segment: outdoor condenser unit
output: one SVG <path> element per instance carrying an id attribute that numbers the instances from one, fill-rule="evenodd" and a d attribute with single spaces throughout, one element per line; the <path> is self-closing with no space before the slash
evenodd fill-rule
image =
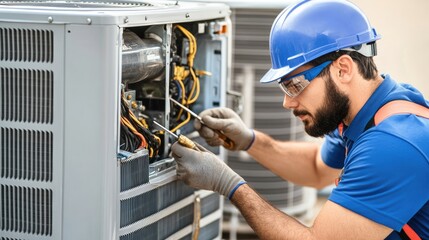
<path id="1" fill-rule="evenodd" d="M 171 143 L 176 140 L 154 124 L 153 120 L 178 134 L 183 134 L 203 144 L 194 128 L 189 115 L 168 100 L 173 98 L 197 112 L 207 108 L 225 105 L 226 91 L 230 69 L 230 29 L 229 8 L 223 4 L 207 4 L 172 1 L 0 1 L 0 240 L 42 240 L 77 239 L 81 240 L 196 239 L 220 239 L 220 228 L 223 204 L 219 195 L 209 191 L 197 191 L 176 180 L 175 163 L 170 151 Z M 209 148 L 223 159 L 224 153 L 221 148 Z"/>

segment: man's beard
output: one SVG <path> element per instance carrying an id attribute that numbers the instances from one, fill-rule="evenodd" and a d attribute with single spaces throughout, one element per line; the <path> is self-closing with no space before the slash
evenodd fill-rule
<path id="1" fill-rule="evenodd" d="M 335 84 L 330 74 L 328 78 L 325 82 L 326 94 L 326 99 L 321 108 L 317 110 L 314 117 L 307 111 L 302 111 L 294 110 L 294 114 L 297 116 L 306 114 L 312 117 L 314 121 L 312 125 L 310 124 L 309 120 L 304 120 L 305 130 L 310 136 L 317 137 L 321 137 L 330 132 L 336 129 L 338 126 L 347 115 L 349 111 L 350 106 L 350 102 L 349 98 L 345 94 L 341 93 Z"/>

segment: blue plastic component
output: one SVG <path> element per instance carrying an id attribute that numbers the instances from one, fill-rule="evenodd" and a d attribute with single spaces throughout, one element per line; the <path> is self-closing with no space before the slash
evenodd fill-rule
<path id="1" fill-rule="evenodd" d="M 122 150 L 119 150 L 118 154 L 117 152 L 117 158 L 120 160 L 124 160 L 130 158 L 133 154 L 133 153 L 126 151 Z"/>
<path id="2" fill-rule="evenodd" d="M 327 61 L 315 67 L 309 69 L 298 74 L 287 78 L 281 79 L 279 83 L 280 83 L 291 80 L 291 79 L 301 75 L 304 75 L 304 79 L 310 82 L 320 74 L 324 68 L 328 66 L 332 61 Z"/>
<path id="3" fill-rule="evenodd" d="M 349 47 L 363 44 L 373 42 L 381 38 L 370 25 L 368 20 L 361 10 L 351 3 L 344 0 L 304 0 L 288 7 L 279 14 L 273 24 L 270 35 L 270 51 L 272 67 L 263 77 L 260 82 L 265 83 L 274 81 L 288 74 L 297 68 L 325 54 Z"/>

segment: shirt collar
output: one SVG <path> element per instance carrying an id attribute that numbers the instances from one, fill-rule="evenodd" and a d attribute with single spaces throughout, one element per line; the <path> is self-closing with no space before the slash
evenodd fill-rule
<path id="1" fill-rule="evenodd" d="M 364 105 L 359 111 L 348 127 L 344 130 L 343 134 L 345 138 L 352 140 L 354 143 L 358 137 L 364 132 L 367 124 L 375 114 L 380 107 L 385 104 L 386 98 L 395 86 L 396 83 L 391 79 L 389 75 L 381 75 L 384 79 L 367 101 Z"/>

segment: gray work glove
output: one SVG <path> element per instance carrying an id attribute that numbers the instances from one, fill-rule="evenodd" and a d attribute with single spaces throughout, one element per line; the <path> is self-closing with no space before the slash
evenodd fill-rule
<path id="1" fill-rule="evenodd" d="M 245 182 L 242 177 L 236 173 L 214 154 L 200 147 L 201 151 L 194 150 L 183 146 L 177 142 L 171 146 L 172 153 L 177 163 L 176 168 L 178 179 L 183 181 L 188 185 L 195 188 L 209 190 L 217 192 L 229 198 L 230 198 L 237 188 Z"/>
<path id="2" fill-rule="evenodd" d="M 214 109 L 209 109 L 202 112 L 199 115 L 204 123 L 204 125 L 198 120 L 194 121 L 194 126 L 198 131 L 201 137 L 203 137 L 210 146 L 216 146 L 223 145 L 223 141 L 219 138 L 217 133 L 211 129 L 219 130 L 235 143 L 235 145 L 231 150 L 246 150 L 250 148 L 254 140 L 254 134 L 253 130 L 248 128 L 243 122 L 239 116 L 232 110 L 228 108 L 212 108 Z"/>

